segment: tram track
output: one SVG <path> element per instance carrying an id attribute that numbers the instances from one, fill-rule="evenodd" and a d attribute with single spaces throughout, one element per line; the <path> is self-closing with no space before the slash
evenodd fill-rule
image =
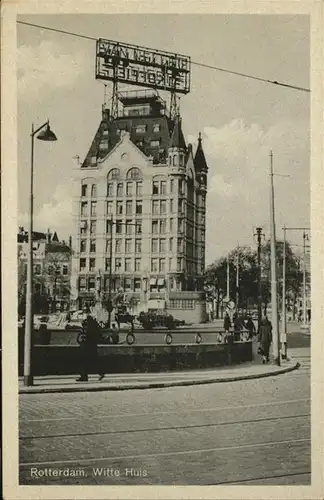
<path id="1" fill-rule="evenodd" d="M 179 431 L 185 431 L 189 429 L 196 429 L 234 425 L 245 425 L 255 423 L 268 422 L 276 420 L 280 420 L 310 417 L 310 412 L 306 414 L 294 415 L 261 418 L 257 419 L 245 420 L 230 421 L 213 423 L 203 424 L 185 425 L 149 428 L 133 429 L 127 429 L 108 431 L 98 431 L 85 433 L 79 432 L 67 434 L 57 434 L 37 436 L 20 436 L 19 440 L 32 441 L 30 440 L 53 439 L 72 437 L 82 437 L 97 435 L 110 435 L 125 434 L 145 432 L 170 431 L 178 430 Z"/>
<path id="2" fill-rule="evenodd" d="M 226 485 L 244 484 L 254 482 L 270 480 L 289 478 L 289 477 L 310 476 L 312 471 L 309 469 L 304 471 L 296 472 L 288 472 L 284 474 L 278 474 L 272 475 L 252 477 L 241 479 L 225 481 L 213 482 L 209 482 L 204 485 L 208 486 L 221 485 Z"/>
<path id="3" fill-rule="evenodd" d="M 210 408 L 190 408 L 182 409 L 182 412 L 186 415 L 201 413 L 220 412 L 225 410 L 230 411 L 237 410 L 241 411 L 247 409 L 272 407 L 275 406 L 306 403 L 310 403 L 310 398 L 300 398 L 298 399 L 273 401 L 269 402 L 261 402 L 252 404 L 234 405 L 218 406 Z M 91 418 L 91 420 L 122 418 L 150 417 L 156 415 L 156 412 L 133 412 L 128 414 L 124 412 L 125 413 L 120 413 L 97 415 L 90 415 L 88 416 L 83 413 L 80 415 L 67 416 L 36 419 L 27 419 L 25 418 L 20 420 L 20 425 L 29 424 L 34 422 L 36 423 L 62 421 L 77 420 L 78 418 L 83 421 L 87 418 Z M 159 416 L 175 415 L 179 415 L 179 409 L 174 410 L 162 411 L 157 412 Z"/>

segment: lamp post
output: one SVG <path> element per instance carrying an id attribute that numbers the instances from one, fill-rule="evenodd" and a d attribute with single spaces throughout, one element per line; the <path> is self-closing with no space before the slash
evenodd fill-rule
<path id="1" fill-rule="evenodd" d="M 35 130 L 33 123 L 30 136 L 31 138 L 31 159 L 30 182 L 29 220 L 28 231 L 27 265 L 27 279 L 25 325 L 24 354 L 24 385 L 29 386 L 33 385 L 33 376 L 31 370 L 31 352 L 32 342 L 33 320 L 33 246 L 32 242 L 33 226 L 33 205 L 34 199 L 33 188 L 34 166 L 34 141 L 35 135 L 39 132 L 37 139 L 45 141 L 56 141 L 57 139 L 55 134 L 50 129 L 49 120 Z"/>

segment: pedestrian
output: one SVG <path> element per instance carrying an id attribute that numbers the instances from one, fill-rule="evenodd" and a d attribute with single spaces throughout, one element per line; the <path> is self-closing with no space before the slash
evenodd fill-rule
<path id="1" fill-rule="evenodd" d="M 241 332 L 244 326 L 243 320 L 243 316 L 236 314 L 235 318 L 233 315 L 234 334 L 234 339 L 235 341 L 239 341 Z"/>
<path id="2" fill-rule="evenodd" d="M 254 334 L 255 336 L 256 330 L 256 329 L 252 319 L 251 316 L 248 316 L 247 321 L 245 326 L 248 331 L 249 331 L 249 337 L 251 340 Z"/>
<path id="3" fill-rule="evenodd" d="M 79 382 L 84 382 L 88 381 L 89 372 L 95 368 L 98 370 L 99 380 L 103 379 L 105 375 L 101 360 L 99 356 L 97 347 L 100 339 L 100 328 L 96 320 L 95 320 L 89 313 L 82 324 L 83 334 L 79 349 L 80 373 L 80 377 L 75 380 Z"/>
<path id="4" fill-rule="evenodd" d="M 263 364 L 267 362 L 269 362 L 269 356 L 270 346 L 272 342 L 272 326 L 270 322 L 267 317 L 266 315 L 262 320 L 260 325 L 259 332 L 259 339 L 262 357 L 262 362 Z"/>
<path id="5" fill-rule="evenodd" d="M 224 318 L 224 329 L 226 333 L 228 333 L 231 326 L 231 322 L 230 317 L 227 311 Z"/>
<path id="6" fill-rule="evenodd" d="M 307 311 L 307 315 L 308 323 L 312 322 L 311 321 L 311 310 L 310 307 Z"/>

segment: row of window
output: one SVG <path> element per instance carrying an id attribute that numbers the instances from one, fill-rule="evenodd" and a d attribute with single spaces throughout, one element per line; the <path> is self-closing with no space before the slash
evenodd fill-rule
<path id="1" fill-rule="evenodd" d="M 114 272 L 120 273 L 125 272 L 141 272 L 141 258 L 127 258 L 123 259 L 119 257 L 114 258 L 113 266 Z M 168 269 L 169 271 L 173 270 L 173 260 L 175 259 L 169 258 L 170 259 L 162 258 L 151 258 L 151 272 L 157 272 L 162 273 L 166 272 L 166 266 L 168 262 Z M 80 258 L 79 263 L 79 268 L 80 272 L 87 272 L 87 258 Z M 96 258 L 89 258 L 89 272 L 96 272 Z M 178 257 L 177 262 L 177 272 L 182 272 L 183 259 Z M 112 259 L 106 257 L 105 262 L 105 271 L 110 271 L 110 264 Z"/>
<path id="2" fill-rule="evenodd" d="M 108 182 L 107 187 L 107 196 L 123 196 L 125 192 L 126 196 L 142 196 L 143 184 L 141 180 L 136 180 L 140 177 L 139 173 L 138 175 L 131 175 L 132 180 L 126 182 L 126 187 L 124 182 Z M 167 180 L 153 180 L 152 185 L 152 195 L 167 195 Z M 93 198 L 97 197 L 97 184 L 88 184 L 87 181 L 83 181 L 81 185 L 81 197 L 88 197 L 89 195 Z M 120 177 L 120 173 L 119 169 L 113 169 L 108 176 L 108 180 L 118 181 Z M 179 178 L 178 183 L 178 191 L 181 196 L 185 196 L 185 181 Z M 174 184 L 175 180 L 171 178 L 170 183 L 169 192 L 174 194 Z M 139 170 L 134 168 L 130 170 Z"/>
<path id="3" fill-rule="evenodd" d="M 126 222 L 120 221 L 112 222 L 109 218 L 106 222 L 106 234 L 112 234 L 112 226 L 115 226 L 115 230 L 116 234 L 123 234 L 123 229 L 124 225 L 126 234 L 133 234 L 133 226 L 135 229 L 135 234 L 142 234 L 142 222 L 137 220 L 134 224 L 131 220 L 126 220 Z M 96 235 L 97 221 L 95 220 L 91 220 L 89 225 L 87 220 L 80 220 L 80 231 L 81 235 L 86 235 L 88 231 L 88 228 L 90 228 L 90 235 Z"/>
<path id="4" fill-rule="evenodd" d="M 87 278 L 83 277 L 79 277 L 79 292 L 86 291 L 91 291 L 95 290 L 97 285 L 96 282 L 96 278 L 92 277 Z M 137 278 L 131 279 L 132 278 L 127 278 L 123 280 L 124 290 L 127 291 L 135 291 L 140 292 L 142 288 L 142 282 L 141 278 Z M 121 286 L 121 281 L 113 279 L 112 282 L 112 288 L 111 286 L 112 291 L 118 291 Z M 105 278 L 103 288 L 105 291 L 109 291 L 109 278 Z"/>
<path id="5" fill-rule="evenodd" d="M 50 264 L 46 266 L 46 273 L 50 275 L 60 275 L 67 276 L 69 271 L 69 267 L 68 264 L 64 264 L 60 265 L 61 264 L 53 265 Z M 34 264 L 33 269 L 33 274 L 38 276 L 42 274 L 43 272 L 43 268 L 42 264 Z M 26 265 L 26 270 L 27 268 L 27 263 Z"/>
<path id="6" fill-rule="evenodd" d="M 115 239 L 115 253 L 122 253 L 124 248 L 126 253 L 140 253 L 142 250 L 142 239 L 135 239 L 135 243 L 133 239 Z M 168 251 L 174 251 L 174 238 L 172 237 L 167 240 L 166 238 L 153 238 L 151 244 L 151 249 L 152 253 L 165 253 L 167 250 L 167 241 L 169 242 Z M 184 240 L 181 238 L 177 238 L 177 252 L 184 252 Z M 87 239 L 80 239 L 80 253 L 85 253 L 87 250 Z M 90 239 L 90 245 L 89 249 L 90 253 L 96 253 L 96 239 Z M 106 253 L 110 253 L 111 240 L 106 240 Z M 190 249 L 192 246 L 190 244 Z"/>
<path id="7" fill-rule="evenodd" d="M 122 288 L 125 292 L 137 292 L 146 291 L 155 292 L 161 292 L 165 291 L 167 284 L 164 279 L 151 279 L 148 284 L 147 278 L 143 280 L 140 278 L 112 278 L 111 289 L 114 293 L 118 291 Z M 96 277 L 79 277 L 79 292 L 92 291 L 97 289 Z M 190 299 L 171 299 L 168 306 L 172 309 L 194 309 L 195 305 L 194 300 Z M 181 281 L 171 277 L 169 280 L 169 286 L 171 290 L 181 290 Z M 109 279 L 107 276 L 103 282 L 103 291 L 109 291 Z"/>
<path id="8" fill-rule="evenodd" d="M 132 235 L 135 231 L 135 234 L 142 234 L 142 221 L 137 221 L 127 220 L 124 222 L 120 220 L 112 222 L 109 218 L 106 221 L 106 234 L 112 234 L 112 226 L 115 226 L 115 233 L 120 235 L 123 234 Z M 152 221 L 151 226 L 151 232 L 153 235 L 158 234 L 166 234 L 167 230 L 167 219 L 157 219 Z M 88 233 L 88 228 L 90 228 L 90 235 L 96 235 L 97 221 L 95 220 L 91 220 L 89 225 L 87 220 L 82 220 L 80 223 L 80 234 L 84 236 Z M 183 218 L 178 219 L 178 230 L 181 234 L 184 232 L 185 223 Z M 173 233 L 174 225 L 174 219 L 170 217 L 168 231 Z"/>
<path id="9" fill-rule="evenodd" d="M 134 213 L 134 207 L 135 209 L 135 214 L 140 216 L 143 212 L 143 204 L 142 200 L 138 200 L 134 203 L 131 199 L 125 202 L 120 200 L 115 202 L 111 201 L 107 201 L 106 206 L 106 210 L 107 214 L 113 214 L 114 204 L 116 204 L 116 215 L 123 215 L 125 209 L 126 215 L 130 215 Z M 90 207 L 90 216 L 92 217 L 97 215 L 97 203 L 93 201 L 89 203 L 86 201 L 81 201 L 81 217 L 87 217 L 89 214 L 89 205 Z M 167 213 L 167 200 L 152 200 L 152 215 L 163 215 Z M 178 212 L 183 213 L 185 212 L 186 203 L 184 199 L 180 199 L 178 202 Z M 174 213 L 174 201 L 172 198 L 169 202 L 169 211 Z M 191 215 L 193 216 L 193 210 L 190 211 Z"/>
<path id="10" fill-rule="evenodd" d="M 169 307 L 172 309 L 194 309 L 195 307 L 195 305 L 194 300 L 190 299 L 170 299 L 169 303 Z"/>
<path id="11" fill-rule="evenodd" d="M 138 133 L 146 133 L 147 131 L 147 125 L 145 124 L 140 124 L 135 127 L 135 132 Z M 153 125 L 153 132 L 156 133 L 160 131 L 160 124 L 156 123 L 154 124 Z"/>

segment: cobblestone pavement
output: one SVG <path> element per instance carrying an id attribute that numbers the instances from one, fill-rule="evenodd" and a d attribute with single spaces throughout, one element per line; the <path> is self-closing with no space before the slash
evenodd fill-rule
<path id="1" fill-rule="evenodd" d="M 265 379 L 186 387 L 106 393 L 44 394 L 20 395 L 20 484 L 48 485 L 63 484 L 113 484 L 117 485 L 136 484 L 206 485 L 211 484 L 310 484 L 310 353 L 308 347 L 291 348 L 291 354 L 301 361 L 300 369 L 291 373 Z"/>

